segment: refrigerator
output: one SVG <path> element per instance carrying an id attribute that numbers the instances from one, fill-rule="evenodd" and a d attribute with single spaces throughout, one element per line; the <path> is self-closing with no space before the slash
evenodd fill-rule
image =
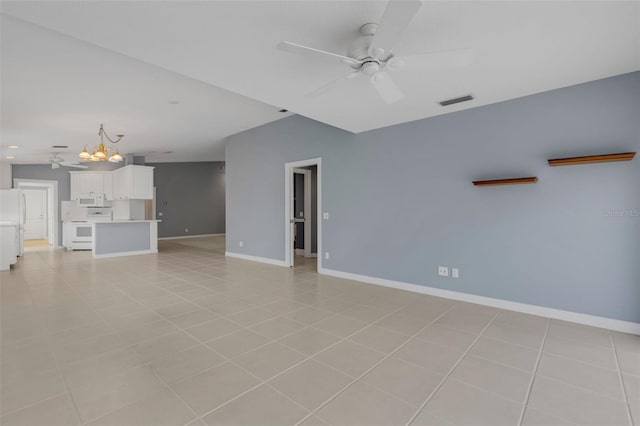
<path id="1" fill-rule="evenodd" d="M 26 218 L 25 203 L 25 198 L 23 192 L 19 189 L 11 189 L 7 190 L 0 190 L 0 222 L 10 222 L 18 225 L 18 231 L 16 234 L 17 241 L 16 242 L 17 255 L 22 256 L 24 252 L 24 226 Z"/>

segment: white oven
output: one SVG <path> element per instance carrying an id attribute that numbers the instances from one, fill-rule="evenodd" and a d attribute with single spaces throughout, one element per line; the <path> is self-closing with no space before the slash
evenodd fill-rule
<path id="1" fill-rule="evenodd" d="M 91 250 L 92 246 L 92 242 L 93 226 L 92 222 L 84 221 L 68 221 L 63 223 L 64 239 L 64 245 L 67 249 L 74 250 Z"/>

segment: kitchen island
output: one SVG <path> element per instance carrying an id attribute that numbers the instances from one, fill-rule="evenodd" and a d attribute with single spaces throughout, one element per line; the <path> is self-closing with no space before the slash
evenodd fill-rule
<path id="1" fill-rule="evenodd" d="M 92 250 L 94 258 L 100 258 L 124 256 L 157 253 L 157 224 L 160 220 L 115 220 L 111 221 L 97 221 L 92 224 Z"/>

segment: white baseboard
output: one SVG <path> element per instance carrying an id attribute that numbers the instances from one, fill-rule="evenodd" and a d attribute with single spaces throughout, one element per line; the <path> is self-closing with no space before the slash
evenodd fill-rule
<path id="1" fill-rule="evenodd" d="M 226 251 L 225 254 L 226 256 L 231 257 L 247 260 L 259 262 L 274 265 L 285 267 L 287 266 L 283 260 L 279 260 L 248 255 Z"/>
<path id="2" fill-rule="evenodd" d="M 528 304 L 458 292 L 431 287 L 395 281 L 328 269 L 320 268 L 318 273 L 346 279 L 430 295 L 493 307 L 566 321 L 623 332 L 640 335 L 640 323 L 626 321 L 568 311 Z"/>
<path id="3" fill-rule="evenodd" d="M 176 239 L 195 238 L 205 237 L 220 236 L 224 236 L 227 234 L 223 233 L 219 233 L 221 234 L 209 234 L 189 235 L 182 236 L 168 237 L 161 237 L 157 239 L 159 240 L 172 240 Z"/>
<path id="4" fill-rule="evenodd" d="M 108 258 L 118 257 L 131 256 L 147 254 L 155 254 L 159 252 L 156 250 L 141 250 L 139 251 L 134 251 L 124 252 L 112 253 L 97 255 L 94 254 L 93 257 L 97 259 Z"/>

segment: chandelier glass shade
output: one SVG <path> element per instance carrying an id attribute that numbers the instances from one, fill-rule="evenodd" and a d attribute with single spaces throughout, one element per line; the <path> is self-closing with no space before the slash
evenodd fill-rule
<path id="1" fill-rule="evenodd" d="M 109 146 L 105 146 L 104 142 L 104 138 L 112 144 L 118 143 L 125 135 L 116 135 L 116 139 L 109 138 L 101 123 L 99 132 L 100 142 L 96 149 L 90 153 L 86 145 L 80 153 L 79 158 L 86 161 L 99 161 L 120 162 L 124 160 L 117 148 Z"/>

